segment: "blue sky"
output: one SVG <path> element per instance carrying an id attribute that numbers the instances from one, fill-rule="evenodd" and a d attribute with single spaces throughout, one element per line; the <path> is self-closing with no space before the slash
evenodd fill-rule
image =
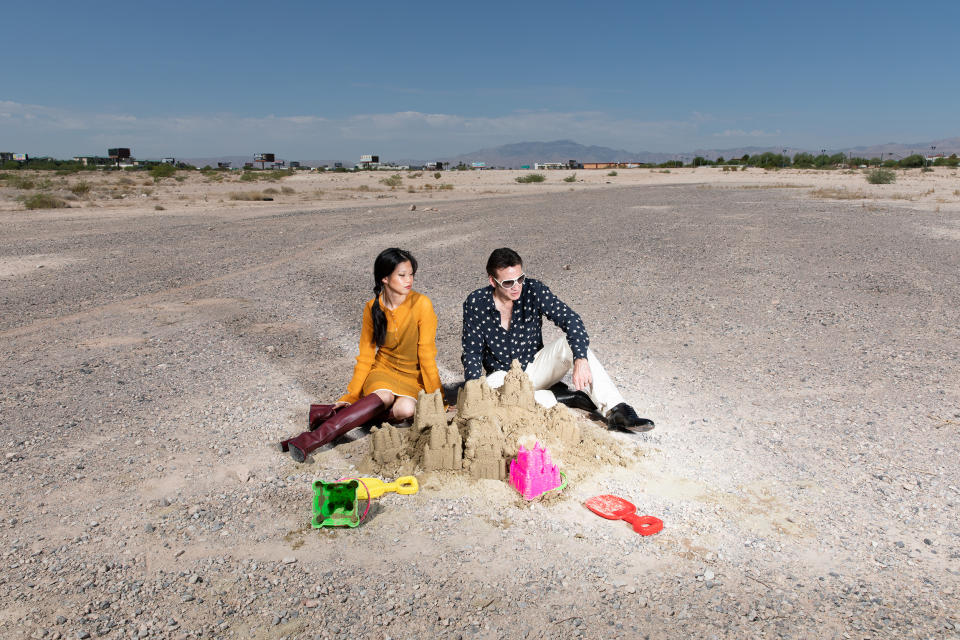
<path id="1" fill-rule="evenodd" d="M 130 146 L 137 157 L 243 155 L 270 150 L 285 158 L 355 160 L 363 153 L 378 153 L 384 158 L 434 158 L 512 142 L 563 139 L 636 151 L 680 152 L 748 146 L 839 148 L 892 141 L 909 143 L 959 135 L 960 53 L 955 32 L 960 20 L 960 2 L 686 2 L 682 3 L 484 2 L 398 3 L 196 1 L 139 2 L 7 2 L 2 13 L 5 61 L 0 68 L 0 150 L 61 157 L 105 153 L 107 146 Z"/>

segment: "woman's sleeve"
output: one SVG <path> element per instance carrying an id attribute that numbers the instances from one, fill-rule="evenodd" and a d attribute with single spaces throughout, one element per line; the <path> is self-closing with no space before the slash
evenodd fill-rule
<path id="1" fill-rule="evenodd" d="M 435 341 L 437 328 L 437 317 L 431 302 L 426 296 L 422 296 L 420 304 L 417 309 L 417 319 L 419 332 L 417 355 L 425 392 L 432 393 L 441 388 L 441 384 L 436 360 L 437 352 Z"/>
<path id="2" fill-rule="evenodd" d="M 377 350 L 374 340 L 371 308 L 372 304 L 368 304 L 364 306 L 361 334 L 359 345 L 359 353 L 357 357 L 352 379 L 347 388 L 347 393 L 338 400 L 352 403 L 360 399 L 363 384 L 373 365 Z"/>

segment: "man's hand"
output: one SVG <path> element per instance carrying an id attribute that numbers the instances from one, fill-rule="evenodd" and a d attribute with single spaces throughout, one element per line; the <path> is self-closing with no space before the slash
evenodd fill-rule
<path id="1" fill-rule="evenodd" d="M 587 359 L 585 358 L 579 358 L 574 361 L 572 380 L 574 385 L 577 390 L 583 390 L 592 385 L 592 377 Z"/>

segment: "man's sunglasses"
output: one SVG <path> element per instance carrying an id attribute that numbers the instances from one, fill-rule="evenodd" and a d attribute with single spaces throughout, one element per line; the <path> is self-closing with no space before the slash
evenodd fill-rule
<path id="1" fill-rule="evenodd" d="M 521 273 L 521 275 L 514 279 L 509 279 L 500 281 L 495 278 L 492 279 L 501 287 L 505 289 L 510 289 L 518 284 L 522 285 L 525 280 L 525 274 Z"/>

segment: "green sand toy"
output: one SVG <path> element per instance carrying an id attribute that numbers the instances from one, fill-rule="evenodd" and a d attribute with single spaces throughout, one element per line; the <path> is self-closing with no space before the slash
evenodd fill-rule
<path id="1" fill-rule="evenodd" d="M 344 482 L 324 482 L 316 479 L 313 484 L 314 495 L 313 504 L 313 514 L 310 525 L 314 528 L 337 526 L 357 527 L 363 519 L 359 514 L 358 506 L 357 491 L 359 484 L 357 480 L 351 480 Z"/>

